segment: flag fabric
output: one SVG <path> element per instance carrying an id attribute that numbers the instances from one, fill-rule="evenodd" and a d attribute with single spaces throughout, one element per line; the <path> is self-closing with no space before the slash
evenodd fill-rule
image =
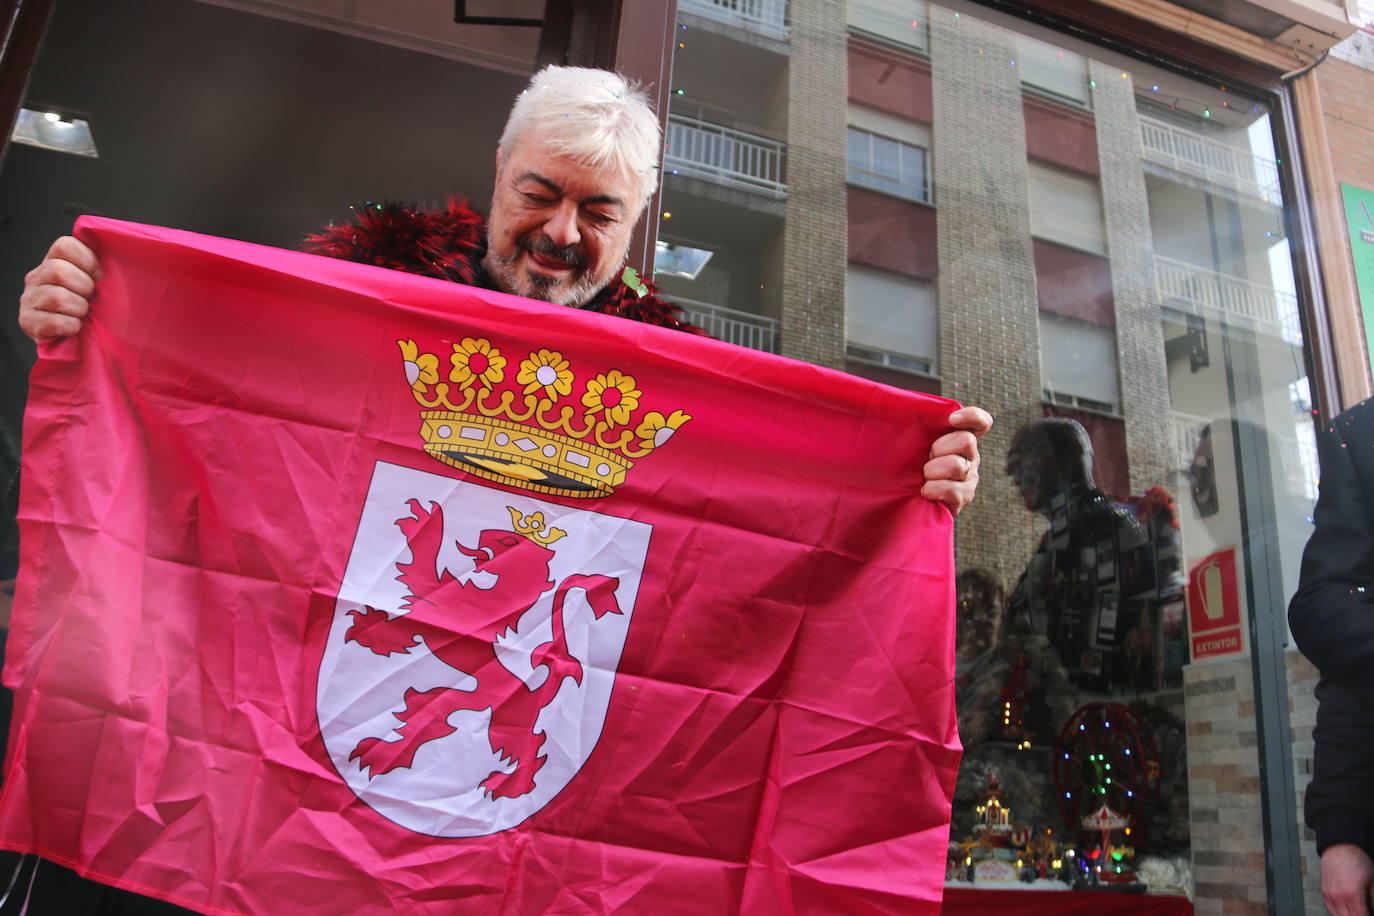
<path id="1" fill-rule="evenodd" d="M 921 913 L 939 910 L 958 746 L 953 710 L 952 526 L 948 510 L 919 496 L 922 463 L 955 404 L 707 338 L 362 265 L 118 221 L 83 217 L 76 233 L 100 254 L 104 275 L 81 334 L 41 346 L 25 422 L 20 574 L 3 681 L 17 693 L 0 804 L 0 847 L 38 853 L 95 879 L 210 913 Z"/>

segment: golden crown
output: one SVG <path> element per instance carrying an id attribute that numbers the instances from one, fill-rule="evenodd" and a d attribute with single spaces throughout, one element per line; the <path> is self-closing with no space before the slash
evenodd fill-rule
<path id="1" fill-rule="evenodd" d="M 542 512 L 538 511 L 529 515 L 525 515 L 513 507 L 507 506 L 512 522 L 513 530 L 524 535 L 531 540 L 545 547 L 565 536 L 567 532 L 563 529 L 547 526 Z"/>
<path id="2" fill-rule="evenodd" d="M 596 497 L 612 493 L 636 461 L 666 443 L 691 416 L 683 411 L 635 413 L 643 394 L 632 377 L 613 367 L 586 380 L 578 396 L 573 393 L 575 377 L 567 359 L 557 351 L 539 348 L 520 360 L 513 384 L 506 384 L 508 360 L 488 339 L 467 337 L 452 345 L 446 382 L 440 380 L 440 357 L 420 351 L 414 339 L 398 340 L 407 379 L 420 410 L 425 452 L 452 467 L 512 486 L 572 497 Z"/>

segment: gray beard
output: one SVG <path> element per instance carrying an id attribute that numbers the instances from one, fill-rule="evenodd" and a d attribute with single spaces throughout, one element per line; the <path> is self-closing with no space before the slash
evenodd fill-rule
<path id="1" fill-rule="evenodd" d="M 502 291 L 554 304 L 581 308 L 591 301 L 607 284 L 598 282 L 584 272 L 570 287 L 561 292 L 554 292 L 558 279 L 540 274 L 521 271 L 515 264 L 523 250 L 519 245 L 511 257 L 502 257 L 492 253 L 490 236 L 488 231 L 488 252 L 483 265 Z"/>

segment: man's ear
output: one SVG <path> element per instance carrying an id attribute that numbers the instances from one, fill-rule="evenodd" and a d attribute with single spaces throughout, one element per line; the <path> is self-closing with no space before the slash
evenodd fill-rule
<path id="1" fill-rule="evenodd" d="M 495 158 L 496 174 L 499 176 L 502 167 L 503 155 L 503 149 L 499 144 L 496 149 Z"/>

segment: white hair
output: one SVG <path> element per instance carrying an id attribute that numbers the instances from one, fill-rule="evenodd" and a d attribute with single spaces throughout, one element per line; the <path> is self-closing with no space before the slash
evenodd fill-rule
<path id="1" fill-rule="evenodd" d="M 542 131 L 545 145 L 551 151 L 596 168 L 608 167 L 638 180 L 641 208 L 647 204 L 658 182 L 661 141 L 659 122 L 642 90 L 612 71 L 577 67 L 547 66 L 534 75 L 526 89 L 515 100 L 499 143 L 507 155 L 528 131 Z"/>

